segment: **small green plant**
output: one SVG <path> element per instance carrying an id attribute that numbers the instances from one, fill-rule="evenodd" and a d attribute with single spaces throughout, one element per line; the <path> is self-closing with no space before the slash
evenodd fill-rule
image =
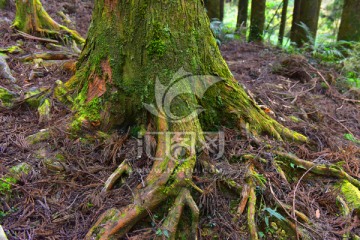
<path id="1" fill-rule="evenodd" d="M 231 28 L 225 26 L 222 22 L 217 19 L 212 19 L 211 24 L 210 22 L 210 27 L 218 44 L 219 45 L 220 45 L 224 42 L 229 41 L 235 39 L 235 36 L 232 31 Z"/>
<path id="2" fill-rule="evenodd" d="M 353 135 L 349 133 L 345 133 L 347 134 L 344 134 L 344 139 L 348 140 L 357 144 L 360 144 L 360 140 L 358 139 Z"/>
<path id="3" fill-rule="evenodd" d="M 11 177 L 2 177 L 4 178 L 0 178 L 0 195 L 4 195 L 12 193 L 11 192 L 11 185 L 16 183 L 17 182 L 15 178 Z"/>
<path id="4" fill-rule="evenodd" d="M 89 208 L 91 208 L 95 205 L 93 203 L 89 202 L 88 201 L 87 206 Z"/>
<path id="5" fill-rule="evenodd" d="M 168 240 L 169 236 L 170 238 L 168 230 L 165 229 L 165 230 L 158 229 L 156 232 L 156 235 L 159 236 L 165 236 Z"/>
<path id="6" fill-rule="evenodd" d="M 336 63 L 342 61 L 345 57 L 348 51 L 348 47 L 351 42 L 345 41 L 336 41 L 335 39 L 332 41 L 316 41 L 307 25 L 301 22 L 299 25 L 303 30 L 306 34 L 308 42 L 303 45 L 305 46 L 301 49 L 306 52 L 310 52 L 314 58 L 318 59 L 323 62 Z M 326 39 L 331 39 L 330 34 Z"/>
<path id="7" fill-rule="evenodd" d="M 10 214 L 15 212 L 19 209 L 13 207 L 8 211 L 0 211 L 0 220 L 1 220 Z"/>

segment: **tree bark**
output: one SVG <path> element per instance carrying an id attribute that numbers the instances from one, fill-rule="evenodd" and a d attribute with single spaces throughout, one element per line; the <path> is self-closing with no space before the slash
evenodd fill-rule
<path id="1" fill-rule="evenodd" d="M 251 10 L 251 19 L 250 30 L 249 41 L 252 42 L 252 41 L 257 42 L 261 42 L 263 39 L 264 30 L 265 18 L 266 0 L 254 0 L 252 1 Z"/>
<path id="2" fill-rule="evenodd" d="M 214 18 L 218 19 L 221 21 L 223 20 L 224 14 L 224 0 L 205 0 L 204 3 L 207 10 L 207 14 L 210 20 Z"/>
<path id="3" fill-rule="evenodd" d="M 238 13 L 237 20 L 236 29 L 238 32 L 240 28 L 243 27 L 245 28 L 247 24 L 248 10 L 248 0 L 239 0 L 238 7 Z"/>
<path id="4" fill-rule="evenodd" d="M 353 41 L 360 41 L 360 1 L 354 0 L 345 0 L 341 19 L 341 22 L 338 35 L 338 40 Z"/>
<path id="5" fill-rule="evenodd" d="M 96 0 L 93 12 L 93 19 L 86 42 L 77 65 L 76 75 L 66 83 L 66 88 L 74 93 L 74 102 L 73 109 L 76 113 L 70 128 L 74 131 L 85 129 L 106 131 L 115 127 L 142 126 L 153 125 L 156 132 L 174 134 L 195 133 L 195 141 L 190 144 L 185 138 L 177 137 L 180 145 L 190 145 L 190 149 L 195 149 L 203 139 L 203 130 L 208 130 L 221 125 L 232 127 L 244 128 L 251 134 L 266 133 L 278 139 L 291 139 L 306 142 L 306 137 L 283 127 L 260 109 L 233 77 L 221 55 L 209 26 L 209 22 L 201 0 L 187 1 L 150 1 L 142 0 L 120 1 Z M 156 158 L 161 159 L 155 161 L 143 185 L 139 185 L 135 190 L 134 203 L 120 210 L 112 209 L 104 213 L 87 234 L 87 238 L 99 237 L 105 239 L 120 237 L 130 230 L 136 223 L 170 196 L 178 196 L 177 201 L 182 204 L 187 203 L 192 210 L 194 216 L 198 216 L 198 211 L 186 189 L 195 185 L 191 182 L 193 169 L 197 160 L 195 155 L 188 149 L 180 153 L 171 148 L 169 139 L 160 134 L 157 139 Z M 173 230 L 178 219 L 181 209 L 174 208 L 169 215 L 175 217 L 164 222 L 171 224 L 168 227 Z M 176 98 L 166 98 L 176 85 Z M 149 114 L 149 106 L 157 106 L 156 110 L 152 109 Z M 196 110 L 200 107 L 204 110 L 200 115 Z M 197 90 L 207 90 L 203 96 Z M 217 79 L 213 87 L 208 84 Z M 165 104 L 171 104 L 168 112 Z M 192 229 L 196 229 L 194 221 Z"/>
<path id="6" fill-rule="evenodd" d="M 283 41 L 286 27 L 287 14 L 288 4 L 289 1 L 287 0 L 283 0 L 283 4 L 281 17 L 280 28 L 279 32 L 278 45 L 281 46 L 283 45 Z"/>
<path id="7" fill-rule="evenodd" d="M 52 19 L 48 14 L 41 4 L 40 0 L 16 0 L 16 12 L 15 19 L 13 23 L 13 27 L 23 32 L 35 35 L 52 37 L 57 38 L 61 37 L 62 35 L 61 31 L 72 37 L 76 42 L 80 43 L 84 43 L 84 39 L 77 32 L 59 24 Z"/>
<path id="8" fill-rule="evenodd" d="M 315 0 L 311 1 L 305 0 L 295 0 L 294 11 L 293 16 L 293 20 L 290 37 L 292 42 L 294 42 L 298 47 L 302 47 L 305 43 L 314 44 L 315 42 L 317 32 L 318 22 L 321 4 L 321 0 Z M 304 29 L 304 26 L 300 26 L 303 22 L 308 30 Z"/>

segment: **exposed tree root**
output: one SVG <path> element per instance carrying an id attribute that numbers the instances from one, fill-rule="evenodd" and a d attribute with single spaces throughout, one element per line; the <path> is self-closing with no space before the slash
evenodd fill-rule
<path id="1" fill-rule="evenodd" d="M 180 192 L 175 201 L 173 206 L 170 211 L 163 224 L 162 225 L 162 229 L 163 231 L 167 231 L 169 236 L 169 239 L 173 240 L 177 238 L 176 237 L 177 227 L 181 217 L 185 205 L 186 205 L 190 208 L 192 215 L 192 221 L 190 235 L 192 238 L 190 239 L 197 239 L 197 231 L 199 219 L 199 210 L 191 195 L 189 190 L 185 188 L 180 191 Z"/>
<path id="2" fill-rule="evenodd" d="M 248 185 L 246 184 L 243 189 L 241 196 L 242 198 L 238 207 L 237 212 L 238 217 L 243 214 L 244 211 L 246 207 L 249 197 L 250 193 L 250 189 Z"/>
<path id="3" fill-rule="evenodd" d="M 178 196 L 175 202 L 175 206 L 170 212 L 169 217 L 164 226 L 169 228 L 171 234 L 175 234 L 176 223 L 178 219 L 177 215 L 182 213 L 182 204 L 186 203 L 192 211 L 194 221 L 192 225 L 192 231 L 196 231 L 198 212 L 196 205 L 192 199 L 189 192 L 185 189 L 194 185 L 191 181 L 192 177 L 192 170 L 195 166 L 196 156 L 189 153 L 183 156 L 186 159 L 180 161 L 179 156 L 175 158 L 171 157 L 177 152 L 173 152 L 169 156 L 167 152 L 168 140 L 165 136 L 159 135 L 156 153 L 156 158 L 161 160 L 155 161 L 152 168 L 145 181 L 145 187 L 139 185 L 135 191 L 134 203 L 119 211 L 115 209 L 111 209 L 104 213 L 90 230 L 86 236 L 87 239 L 97 238 L 102 239 L 109 239 L 122 236 L 132 228 L 139 220 L 147 215 L 149 211 L 153 211 L 161 203 L 170 196 Z M 162 132 L 170 131 L 166 119 L 158 118 L 157 129 Z M 189 125 L 185 128 L 193 129 L 197 127 L 197 121 L 194 121 L 194 125 Z M 185 126 L 180 124 L 171 129 L 178 131 L 178 127 L 182 128 Z"/>
<path id="4" fill-rule="evenodd" d="M 102 188 L 102 192 L 107 192 L 112 189 L 117 180 L 123 176 L 124 174 L 128 174 L 129 176 L 132 172 L 132 169 L 130 165 L 124 160 L 119 166 L 112 174 L 105 183 L 105 185 L 103 189 Z"/>
<path id="5" fill-rule="evenodd" d="M 77 54 L 72 53 L 63 51 L 64 52 L 52 52 L 36 53 L 20 57 L 19 59 L 23 61 L 31 61 L 35 59 L 52 60 L 65 60 L 72 59 L 78 56 L 77 55 Z"/>
<path id="6" fill-rule="evenodd" d="M 45 38 L 36 37 L 21 31 L 17 30 L 16 30 L 20 36 L 21 36 L 25 38 L 38 41 L 43 42 L 52 43 L 56 44 L 60 42 L 59 41 L 51 39 Z"/>
<path id="7" fill-rule="evenodd" d="M 250 238 L 253 240 L 257 240 L 258 239 L 257 228 L 255 219 L 256 207 L 255 208 L 256 202 L 256 197 L 254 185 L 252 180 L 250 178 L 248 181 L 249 186 L 250 186 L 248 203 L 248 207 L 247 218 L 248 226 L 250 234 Z"/>
<path id="8" fill-rule="evenodd" d="M 12 83 L 16 83 L 17 80 L 14 78 L 6 61 L 5 57 L 4 57 L 0 55 L 0 78 L 3 78 L 8 80 Z"/>
<path id="9" fill-rule="evenodd" d="M 335 165 L 315 164 L 315 163 L 303 160 L 293 155 L 277 151 L 273 153 L 282 158 L 280 159 L 283 160 L 287 162 L 290 162 L 303 168 L 307 170 L 311 169 L 310 171 L 312 172 L 320 175 L 336 177 L 336 178 L 348 180 L 349 182 L 358 188 L 360 188 L 360 181 L 352 177 L 344 171 Z"/>

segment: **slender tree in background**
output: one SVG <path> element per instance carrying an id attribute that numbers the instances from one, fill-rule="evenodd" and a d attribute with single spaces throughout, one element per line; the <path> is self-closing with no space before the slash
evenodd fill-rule
<path id="1" fill-rule="evenodd" d="M 238 13 L 237 18 L 236 31 L 240 31 L 240 28 L 244 27 L 245 28 L 247 24 L 248 12 L 248 1 L 250 0 L 239 0 L 238 5 Z"/>
<path id="2" fill-rule="evenodd" d="M 148 130 L 165 133 L 196 133 L 196 141 L 190 145 L 195 148 L 203 139 L 203 131 L 222 125 L 246 130 L 249 134 L 268 134 L 278 139 L 307 140 L 304 136 L 287 129 L 264 113 L 246 93 L 234 78 L 222 57 L 209 26 L 209 22 L 201 0 L 183 1 L 153 1 L 141 0 L 121 1 L 95 0 L 92 22 L 86 42 L 77 65 L 77 72 L 66 84 L 66 88 L 75 95 L 73 109 L 77 112 L 71 125 L 73 131 L 79 131 L 85 127 L 89 129 L 107 131 L 115 127 L 140 126 L 148 126 Z M 206 167 L 206 157 L 199 159 L 188 151 L 178 152 L 174 149 L 167 150 L 169 140 L 163 135 L 158 135 L 155 154 L 158 159 L 154 162 L 151 170 L 142 184 L 135 189 L 133 203 L 121 209 L 108 209 L 99 219 L 87 234 L 87 239 L 116 239 L 124 235 L 139 221 L 165 201 L 175 196 L 175 201 L 161 228 L 169 233 L 171 239 L 175 239 L 177 226 L 180 220 L 185 205 L 189 207 L 191 213 L 190 236 L 185 239 L 195 239 L 199 218 L 199 211 L 188 189 L 196 187 L 192 180 L 192 174 L 196 161 L 201 161 Z M 250 203 L 249 226 L 253 235 L 257 235 L 254 219 L 255 207 L 253 199 Z M 166 99 L 175 86 L 172 79 L 188 79 L 192 80 L 179 81 L 176 98 Z M 208 88 L 203 98 L 195 97 L 194 82 L 199 89 Z M 189 145 L 189 141 L 178 136 L 179 144 Z M 205 110 L 199 115 L 192 113 L 200 106 Z M 153 108 L 149 115 L 149 106 L 158 106 L 157 110 Z M 217 80 L 213 82 L 213 75 L 218 76 Z M 210 82 L 215 83 L 214 87 L 209 87 Z M 171 89 L 166 88 L 170 82 Z M 251 190 L 252 197 L 256 192 Z M 165 107 L 171 103 L 171 108 Z"/>
<path id="3" fill-rule="evenodd" d="M 283 4 L 281 18 L 279 34 L 278 41 L 278 45 L 281 46 L 283 45 L 283 41 L 286 27 L 287 14 L 288 4 L 289 0 L 283 0 Z"/>
<path id="4" fill-rule="evenodd" d="M 84 43 L 85 40 L 77 32 L 59 24 L 52 19 L 43 7 L 40 0 L 16 0 L 16 14 L 15 19 L 13 23 L 13 27 L 23 32 L 35 35 L 59 38 L 65 34 L 70 36 L 79 43 Z"/>
<path id="5" fill-rule="evenodd" d="M 0 0 L 0 9 L 4 9 L 8 4 L 8 0 Z"/>
<path id="6" fill-rule="evenodd" d="M 314 43 L 316 36 L 318 25 L 319 16 L 321 4 L 321 0 L 295 0 L 293 16 L 293 20 L 290 37 L 291 41 L 295 43 L 299 47 L 303 46 L 304 43 Z"/>
<path id="7" fill-rule="evenodd" d="M 342 14 L 340 26 L 338 36 L 338 40 L 353 41 L 360 41 L 360 1 L 358 0 L 345 0 Z"/>
<path id="8" fill-rule="evenodd" d="M 221 21 L 223 20 L 224 14 L 224 0 L 205 0 L 204 2 L 208 17 L 211 19 L 215 18 L 220 20 Z"/>
<path id="9" fill-rule="evenodd" d="M 259 42 L 263 40 L 263 39 L 265 20 L 266 0 L 252 0 L 251 9 L 251 15 L 250 32 L 249 39 L 250 43 L 252 41 Z"/>

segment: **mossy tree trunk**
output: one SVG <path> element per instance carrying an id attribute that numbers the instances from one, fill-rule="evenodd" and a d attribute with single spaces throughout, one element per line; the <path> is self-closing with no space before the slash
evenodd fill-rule
<path id="1" fill-rule="evenodd" d="M 345 0 L 341 19 L 341 22 L 338 35 L 338 40 L 353 41 L 360 41 L 360 1 L 356 0 Z"/>
<path id="2" fill-rule="evenodd" d="M 23 32 L 35 35 L 49 37 L 58 38 L 65 34 L 72 37 L 76 42 L 80 43 L 84 43 L 84 39 L 74 30 L 69 29 L 66 27 L 59 24 L 52 19 L 43 7 L 40 0 L 16 0 L 16 12 L 15 19 L 13 23 L 13 27 Z"/>
<path id="3" fill-rule="evenodd" d="M 278 41 L 278 45 L 281 46 L 283 45 L 283 41 L 286 27 L 287 13 L 288 6 L 289 0 L 283 0 L 283 4 L 281 18 L 279 34 Z"/>
<path id="4" fill-rule="evenodd" d="M 239 0 L 238 5 L 238 12 L 236 28 L 237 32 L 241 27 L 244 27 L 245 28 L 247 24 L 248 12 L 248 0 Z"/>
<path id="5" fill-rule="evenodd" d="M 302 47 L 305 43 L 314 44 L 315 42 L 317 32 L 319 16 L 321 4 L 321 0 L 315 0 L 311 1 L 305 0 L 295 0 L 294 7 L 293 20 L 290 37 L 291 41 L 295 43 L 298 47 Z"/>
<path id="6" fill-rule="evenodd" d="M 207 11 L 207 14 L 210 20 L 214 18 L 218 19 L 221 21 L 223 20 L 224 14 L 224 0 L 204 0 L 204 4 Z"/>
<path id="7" fill-rule="evenodd" d="M 264 28 L 265 20 L 266 0 L 252 0 L 251 9 L 251 19 L 250 28 L 249 41 L 252 42 L 260 42 L 263 40 Z"/>
<path id="8" fill-rule="evenodd" d="M 250 133 L 255 134 L 265 133 L 279 139 L 289 139 L 305 141 L 305 137 L 285 128 L 267 115 L 247 95 L 244 90 L 233 77 L 221 55 L 215 40 L 209 27 L 209 21 L 201 0 L 187 1 L 153 1 L 139 0 L 121 1 L 95 0 L 93 19 L 86 42 L 78 63 L 76 75 L 66 83 L 66 88 L 74 92 L 74 110 L 77 112 L 71 126 L 73 130 L 79 130 L 85 127 L 95 130 L 107 131 L 115 127 L 134 126 L 148 126 L 151 122 L 157 132 L 175 133 L 184 132 L 195 133 L 196 139 L 192 147 L 196 147 L 203 139 L 203 132 L 223 125 L 231 127 L 244 128 Z M 104 213 L 87 235 L 88 240 L 95 236 L 105 239 L 122 236 L 127 232 L 142 218 L 171 196 L 177 196 L 175 206 L 187 204 L 194 215 L 193 220 L 198 218 L 198 210 L 187 189 L 195 185 L 191 182 L 193 169 L 198 158 L 188 150 L 180 154 L 166 150 L 169 143 L 166 137 L 159 135 L 157 141 L 156 157 L 163 159 L 155 161 L 143 185 L 139 185 L 135 191 L 133 204 L 121 210 L 111 209 Z M 189 92 L 194 94 L 180 94 L 170 102 L 163 102 L 165 96 L 156 96 L 175 80 L 189 77 L 190 81 L 180 81 L 179 93 Z M 182 208 L 174 207 L 169 214 L 170 220 L 164 222 L 165 228 L 174 236 L 174 230 L 181 214 Z M 222 79 L 208 89 L 202 98 L 196 97 L 192 82 L 200 80 L 197 85 L 203 88 L 214 75 Z M 158 115 L 152 115 L 144 108 L 144 103 L 158 106 Z M 171 103 L 171 112 L 167 112 L 159 104 L 159 98 L 161 103 Z M 201 114 L 191 115 L 200 106 L 205 110 Z M 190 144 L 185 140 L 180 140 L 180 144 Z M 193 229 L 196 233 L 196 220 Z M 192 115 L 191 119 L 184 117 Z M 202 76 L 192 78 L 188 76 Z"/>

